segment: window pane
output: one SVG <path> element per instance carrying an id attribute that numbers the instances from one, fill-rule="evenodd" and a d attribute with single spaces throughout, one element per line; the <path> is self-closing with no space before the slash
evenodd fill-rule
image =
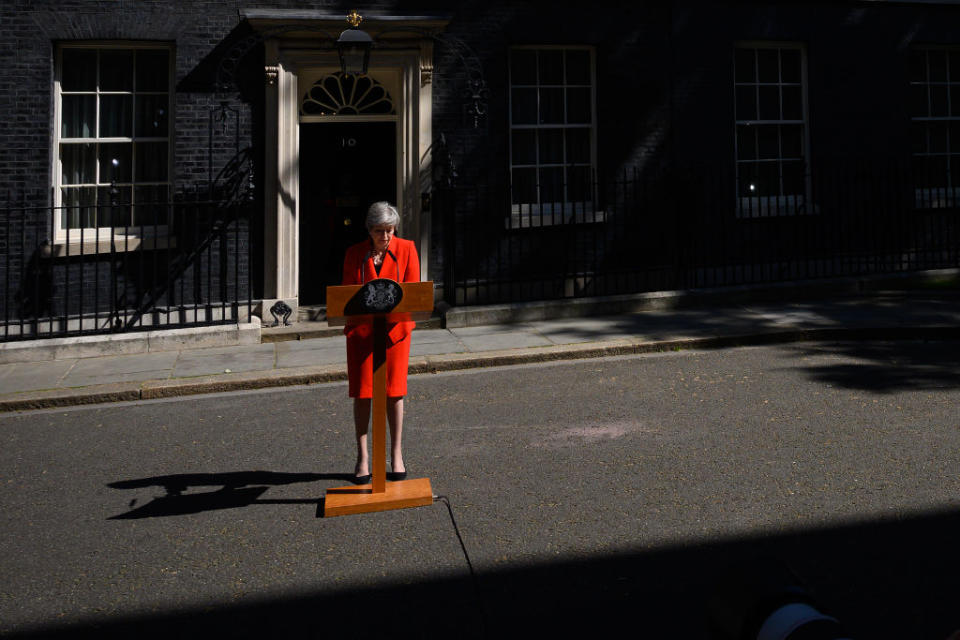
<path id="1" fill-rule="evenodd" d="M 130 206 L 132 195 L 131 187 L 125 186 L 123 187 L 99 187 L 98 192 L 98 217 L 96 226 L 101 227 L 125 227 L 130 225 Z"/>
<path id="2" fill-rule="evenodd" d="M 136 137 L 167 137 L 167 113 L 168 99 L 167 95 L 137 95 L 135 99 L 136 105 Z"/>
<path id="3" fill-rule="evenodd" d="M 96 218 L 95 214 L 96 192 L 95 188 L 66 188 L 62 190 L 61 228 L 68 229 L 91 228 L 95 225 Z"/>
<path id="4" fill-rule="evenodd" d="M 564 163 L 563 133 L 563 129 L 541 129 L 539 132 L 539 162 L 542 164 L 560 164 Z"/>
<path id="5" fill-rule="evenodd" d="M 132 223 L 135 226 L 144 226 L 163 225 L 167 224 L 167 186 L 140 186 L 134 188 L 134 207 Z"/>
<path id="6" fill-rule="evenodd" d="M 803 150 L 804 146 L 802 125 L 780 125 L 781 158 L 800 158 L 804 157 Z"/>
<path id="7" fill-rule="evenodd" d="M 927 80 L 926 63 L 926 51 L 916 51 L 911 52 L 909 61 L 910 77 L 910 82 L 924 82 Z"/>
<path id="8" fill-rule="evenodd" d="M 758 69 L 758 81 L 762 83 L 775 83 L 779 82 L 779 71 L 778 50 L 774 49 L 757 49 Z"/>
<path id="9" fill-rule="evenodd" d="M 781 52 L 781 81 L 785 83 L 801 83 L 801 52 L 797 49 L 783 49 Z"/>
<path id="10" fill-rule="evenodd" d="M 568 167 L 566 170 L 567 194 L 569 201 L 576 203 L 584 203 L 592 201 L 592 173 L 590 167 Z"/>
<path id="11" fill-rule="evenodd" d="M 947 82 L 946 61 L 946 54 L 942 51 L 928 51 L 929 71 L 929 80 L 932 82 Z"/>
<path id="12" fill-rule="evenodd" d="M 952 85 L 949 87 L 950 107 L 950 112 L 952 117 L 960 117 L 960 85 Z"/>
<path id="13" fill-rule="evenodd" d="M 539 85 L 560 85 L 564 83 L 563 56 L 563 50 L 541 50 L 538 52 L 539 64 Z"/>
<path id="14" fill-rule="evenodd" d="M 100 50 L 100 91 L 133 91 L 133 50 L 108 50 Z"/>
<path id="15" fill-rule="evenodd" d="M 529 129 L 512 130 L 512 164 L 536 164 L 536 137 L 535 130 Z"/>
<path id="16" fill-rule="evenodd" d="M 945 153 L 949 150 L 947 141 L 948 129 L 947 124 L 942 122 L 938 122 L 929 124 L 929 140 L 931 153 Z"/>
<path id="17" fill-rule="evenodd" d="M 511 59 L 511 83 L 515 85 L 536 85 L 536 52 L 533 50 L 521 49 L 512 50 Z"/>
<path id="18" fill-rule="evenodd" d="M 777 86 L 758 86 L 760 111 L 759 112 L 759 120 L 778 120 L 781 118 L 780 109 L 780 88 Z"/>
<path id="19" fill-rule="evenodd" d="M 779 157 L 779 138 L 777 125 L 756 126 L 757 131 L 758 149 L 759 159 L 775 159 Z"/>
<path id="20" fill-rule="evenodd" d="M 540 199 L 541 203 L 558 203 L 564 201 L 564 169 L 561 167 L 540 168 Z"/>
<path id="21" fill-rule="evenodd" d="M 136 55 L 136 91 L 154 91 L 167 92 L 169 83 L 169 52 L 165 50 L 137 50 Z"/>
<path id="22" fill-rule="evenodd" d="M 591 85 L 590 60 L 590 52 L 585 50 L 570 50 L 566 52 L 566 84 Z"/>
<path id="23" fill-rule="evenodd" d="M 96 91 L 96 50 L 90 49 L 76 49 L 66 48 L 62 50 L 61 91 Z"/>
<path id="24" fill-rule="evenodd" d="M 802 161 L 786 161 L 782 163 L 783 194 L 788 195 L 804 194 L 805 190 Z"/>
<path id="25" fill-rule="evenodd" d="M 549 89 L 540 89 L 540 124 L 562 124 L 564 121 L 564 89 L 560 88 L 553 88 Z"/>
<path id="26" fill-rule="evenodd" d="M 781 194 L 780 185 L 779 162 L 763 162 L 758 164 L 757 187 L 757 194 L 763 196 L 775 196 Z"/>
<path id="27" fill-rule="evenodd" d="M 163 142 L 135 143 L 135 178 L 137 182 L 158 182 L 167 180 L 167 144 Z"/>
<path id="28" fill-rule="evenodd" d="M 937 187 L 942 187 L 947 184 L 948 164 L 945 156 L 935 156 L 927 158 L 926 166 L 927 172 L 925 176 L 928 186 Z"/>
<path id="29" fill-rule="evenodd" d="M 100 100 L 100 137 L 132 137 L 132 95 L 101 95 Z"/>
<path id="30" fill-rule="evenodd" d="M 751 83 L 756 82 L 755 63 L 755 50 L 751 49 L 736 49 L 735 54 L 735 82 L 740 83 Z"/>
<path id="31" fill-rule="evenodd" d="M 948 98 L 947 85 L 930 85 L 930 101 L 931 111 L 930 115 L 933 117 L 945 117 L 949 115 L 948 104 Z"/>
<path id="32" fill-rule="evenodd" d="M 95 120 L 96 96 L 89 95 L 66 95 L 62 97 L 61 134 L 62 138 L 89 138 L 95 136 Z"/>
<path id="33" fill-rule="evenodd" d="M 949 151 L 953 154 L 960 154 L 960 121 L 953 121 L 949 123 Z"/>
<path id="34" fill-rule="evenodd" d="M 512 121 L 516 124 L 537 124 L 537 89 L 512 89 Z"/>
<path id="35" fill-rule="evenodd" d="M 151 204 L 158 204 L 165 205 L 168 203 L 169 189 L 166 185 L 142 185 L 134 187 L 134 203 L 138 205 Z"/>
<path id="36" fill-rule="evenodd" d="M 737 125 L 737 160 L 752 160 L 757 158 L 756 143 L 756 127 L 747 125 Z"/>
<path id="37" fill-rule="evenodd" d="M 910 89 L 911 113 L 913 117 L 929 117 L 928 100 L 928 87 L 924 84 L 919 85 L 911 85 Z"/>
<path id="38" fill-rule="evenodd" d="M 801 87 L 797 86 L 785 86 L 781 88 L 783 103 L 783 112 L 782 116 L 784 120 L 803 120 L 803 111 Z"/>
<path id="39" fill-rule="evenodd" d="M 591 122 L 591 92 L 589 88 L 567 88 L 567 122 L 577 124 L 587 124 Z"/>
<path id="40" fill-rule="evenodd" d="M 131 143 L 106 143 L 100 145 L 100 183 L 121 182 L 131 182 L 132 176 Z"/>
<path id="41" fill-rule="evenodd" d="M 565 160 L 569 163 L 590 164 L 591 160 L 590 129 L 584 128 L 566 129 L 566 137 L 567 143 L 566 152 L 567 156 Z"/>
<path id="42" fill-rule="evenodd" d="M 748 120 L 757 120 L 756 95 L 756 88 L 753 86 L 741 86 L 736 88 L 736 118 L 741 121 Z"/>
<path id="43" fill-rule="evenodd" d="M 96 149 L 94 143 L 84 144 L 65 144 L 61 145 L 62 184 L 69 184 L 94 183 L 96 179 Z"/>
<path id="44" fill-rule="evenodd" d="M 738 170 L 738 194 L 742 197 L 748 197 L 757 195 L 756 189 L 757 175 L 757 165 L 754 163 L 739 163 L 737 168 Z"/>
<path id="45" fill-rule="evenodd" d="M 537 203 L 536 190 L 536 168 L 524 168 L 522 169 L 514 169 L 512 173 L 513 174 L 512 197 L 513 203 Z"/>

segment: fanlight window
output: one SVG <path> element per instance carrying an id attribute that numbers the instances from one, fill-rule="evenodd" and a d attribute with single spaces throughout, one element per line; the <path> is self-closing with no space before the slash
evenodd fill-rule
<path id="1" fill-rule="evenodd" d="M 304 97 L 301 107 L 302 115 L 391 115 L 396 113 L 393 100 L 382 84 L 370 77 L 336 72 L 322 78 L 311 87 Z"/>

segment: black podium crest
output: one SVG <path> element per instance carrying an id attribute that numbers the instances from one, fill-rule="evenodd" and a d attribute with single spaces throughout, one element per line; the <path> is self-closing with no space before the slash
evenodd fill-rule
<path id="1" fill-rule="evenodd" d="M 403 296 L 403 290 L 399 283 L 393 280 L 383 278 L 379 278 L 365 283 L 354 298 L 348 304 L 350 313 L 361 313 L 366 314 L 387 313 L 394 309 L 400 302 Z"/>

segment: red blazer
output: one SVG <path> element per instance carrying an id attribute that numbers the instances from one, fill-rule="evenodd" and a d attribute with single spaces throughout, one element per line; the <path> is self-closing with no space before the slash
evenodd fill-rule
<path id="1" fill-rule="evenodd" d="M 393 236 L 378 277 L 371 255 L 372 242 L 369 238 L 348 248 L 344 260 L 342 285 L 358 285 L 377 278 L 387 278 L 402 282 L 420 282 L 420 268 L 418 256 L 414 242 L 395 236 Z M 399 342 L 409 335 L 415 326 L 413 321 L 388 324 L 388 343 L 393 344 Z M 365 337 L 372 332 L 371 324 L 353 325 L 348 324 L 343 331 L 348 336 Z"/>

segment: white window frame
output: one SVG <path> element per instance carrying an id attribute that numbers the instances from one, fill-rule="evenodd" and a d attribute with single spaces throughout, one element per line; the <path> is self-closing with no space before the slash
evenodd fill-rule
<path id="1" fill-rule="evenodd" d="M 916 86 L 926 87 L 926 114 L 933 114 L 933 102 L 930 90 L 935 86 L 944 86 L 948 114 L 958 113 L 957 115 L 937 116 L 930 115 L 918 116 L 912 113 L 912 98 L 911 102 L 911 125 L 915 127 L 919 125 L 923 127 L 925 134 L 925 152 L 911 151 L 912 158 L 932 158 L 941 157 L 946 160 L 945 184 L 941 186 L 914 186 L 915 207 L 919 209 L 957 208 L 960 204 L 960 181 L 956 185 L 952 181 L 952 165 L 960 163 L 960 151 L 951 152 L 951 140 L 950 123 L 960 123 L 960 105 L 952 106 L 951 87 L 960 87 L 960 69 L 950 70 L 950 53 L 960 53 L 960 48 L 944 46 L 927 46 L 912 48 L 908 55 L 923 54 L 926 71 L 926 80 L 918 81 L 908 78 L 911 94 Z M 930 52 L 945 55 L 946 81 L 932 81 L 930 77 Z M 946 139 L 941 142 L 946 151 L 940 152 L 932 152 L 929 137 L 933 132 L 933 128 L 926 125 L 940 123 L 946 124 Z"/>
<path id="2" fill-rule="evenodd" d="M 741 218 L 753 218 L 811 214 L 816 211 L 811 197 L 809 111 L 808 98 L 808 70 L 806 46 L 799 42 L 775 41 L 746 41 L 734 43 L 734 61 L 737 50 L 794 50 L 800 53 L 800 83 L 783 83 L 782 68 L 778 70 L 779 77 L 777 83 L 760 83 L 759 69 L 755 69 L 755 82 L 745 83 L 737 82 L 735 63 L 733 76 L 734 126 L 733 130 L 736 200 L 736 217 Z M 741 164 L 762 163 L 762 159 L 740 161 L 738 127 L 754 125 L 798 125 L 802 127 L 803 193 L 791 194 L 779 194 L 775 196 L 741 196 L 739 190 Z M 737 88 L 745 86 L 758 87 L 767 86 L 776 86 L 780 92 L 781 119 L 760 119 L 759 104 L 756 105 L 756 119 L 743 119 L 736 113 L 737 101 Z M 800 120 L 782 119 L 783 97 L 782 88 L 799 85 L 800 89 L 802 114 Z M 770 162 L 783 163 L 782 139 L 778 133 L 778 143 L 781 147 L 781 152 L 776 159 L 766 160 Z"/>
<path id="3" fill-rule="evenodd" d="M 167 239 L 169 228 L 167 224 L 149 224 L 141 226 L 95 227 L 77 227 L 65 228 L 62 221 L 63 209 L 63 172 L 61 147 L 66 144 L 92 144 L 127 143 L 131 145 L 131 166 L 136 167 L 135 142 L 167 142 L 167 180 L 122 183 L 117 185 L 129 189 L 131 194 L 135 194 L 137 186 L 166 186 L 168 202 L 172 197 L 174 141 L 174 101 L 175 57 L 173 44 L 168 42 L 114 41 L 59 42 L 55 49 L 53 146 L 52 151 L 52 180 L 54 212 L 54 243 L 57 253 L 74 254 L 109 250 L 112 242 L 114 250 L 123 251 L 141 248 L 162 248 L 173 243 Z M 168 52 L 167 107 L 167 135 L 163 137 L 137 137 L 136 132 L 136 107 L 134 106 L 131 137 L 106 137 L 66 138 L 62 137 L 63 95 L 96 95 L 95 121 L 99 135 L 99 97 L 103 95 L 143 95 L 162 92 L 138 92 L 135 85 L 131 91 L 101 91 L 98 64 L 96 88 L 92 91 L 63 91 L 61 82 L 64 51 L 73 49 L 112 50 L 162 50 Z M 70 188 L 89 188 L 102 189 L 111 185 L 100 181 L 98 156 L 95 183 L 69 184 Z"/>
<path id="4" fill-rule="evenodd" d="M 542 167 L 564 167 L 585 165 L 549 164 L 539 162 L 539 144 L 536 149 L 537 161 L 533 164 L 515 164 L 513 150 L 513 131 L 518 130 L 573 129 L 590 129 L 590 159 L 588 168 L 591 174 L 591 200 L 584 202 L 570 202 L 565 200 L 563 207 L 557 207 L 555 203 L 543 203 L 539 202 L 531 203 L 514 203 L 511 188 L 511 211 L 506 223 L 509 228 L 551 226 L 560 224 L 600 222 L 604 220 L 604 213 L 598 207 L 595 179 L 597 164 L 597 111 L 596 88 L 596 55 L 594 47 L 585 45 L 517 45 L 510 48 L 508 62 L 508 154 L 509 176 L 512 184 L 514 169 L 535 169 L 539 172 Z M 512 79 L 513 53 L 520 50 L 551 51 L 585 51 L 589 53 L 590 78 L 590 98 L 591 118 L 589 123 L 566 124 L 513 123 L 513 89 L 518 88 L 582 88 L 584 85 L 543 85 L 538 82 L 534 85 L 514 84 Z"/>

